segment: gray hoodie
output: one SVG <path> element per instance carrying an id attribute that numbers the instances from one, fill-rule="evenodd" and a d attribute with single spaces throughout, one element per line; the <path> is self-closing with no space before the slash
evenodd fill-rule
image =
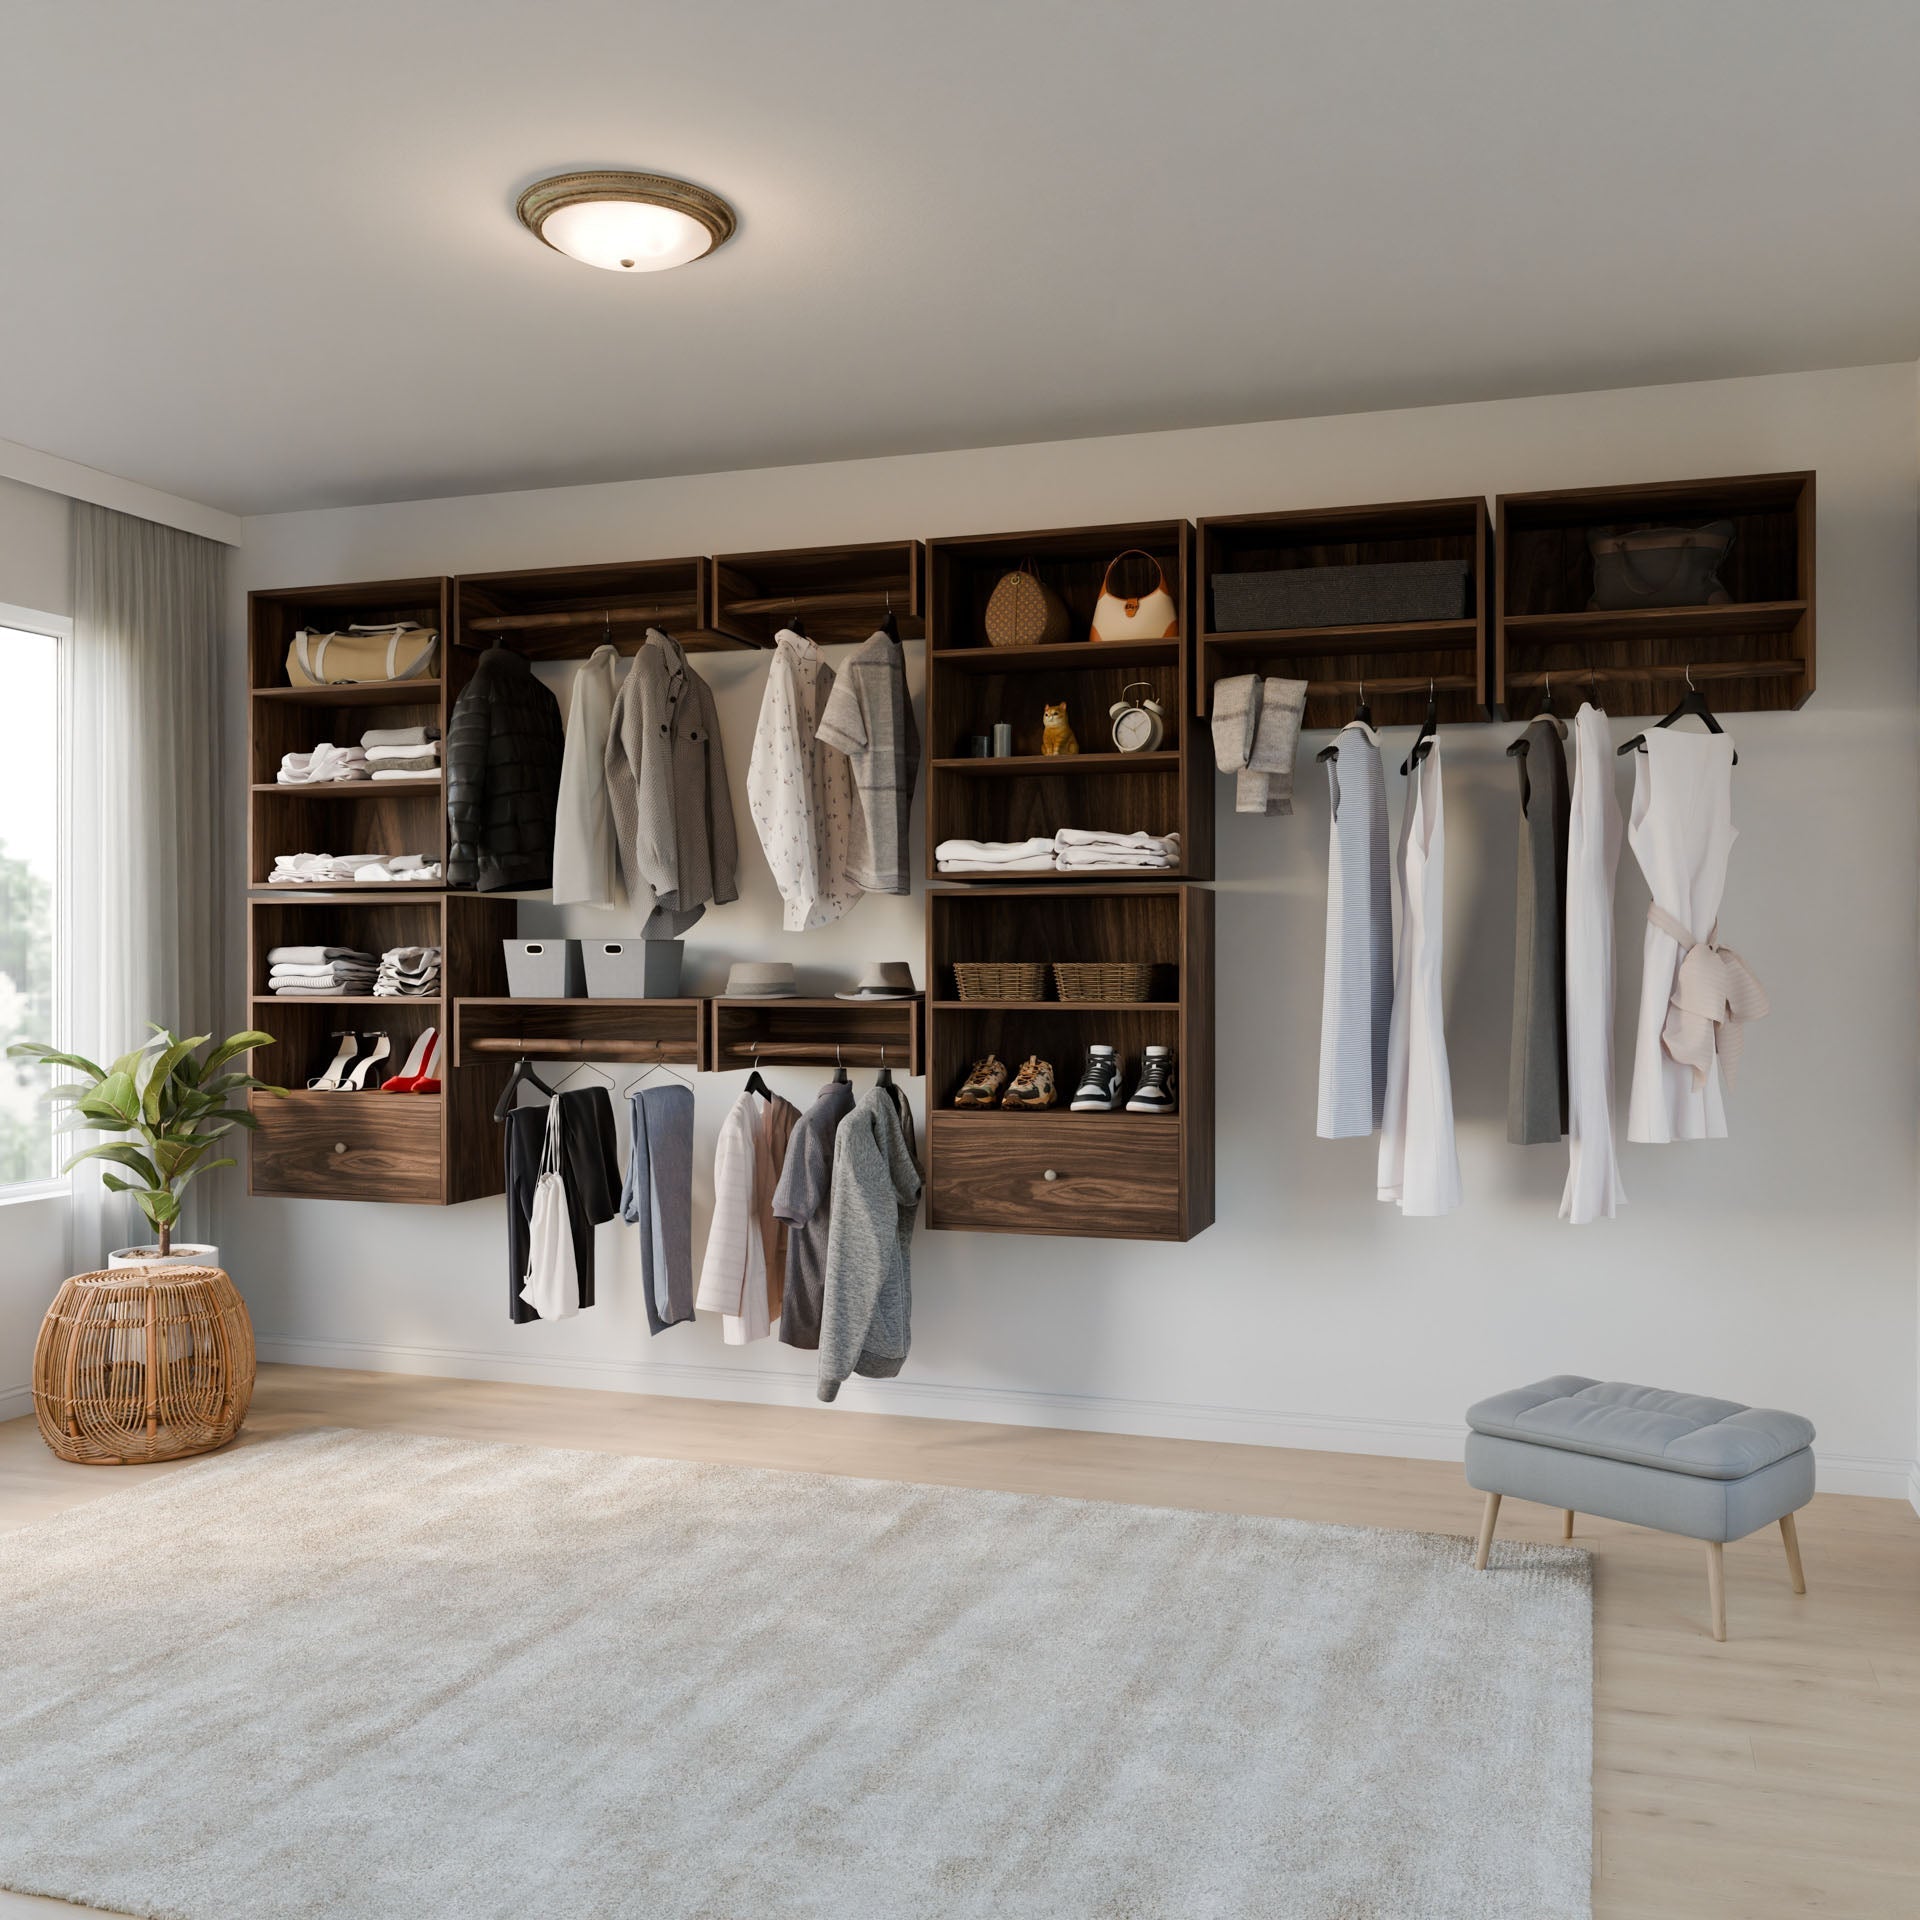
<path id="1" fill-rule="evenodd" d="M 835 1137 L 829 1225 L 819 1343 L 818 1398 L 831 1402 L 850 1373 L 885 1379 L 899 1374 L 910 1345 L 910 1239 L 923 1183 L 891 1094 L 876 1084 L 840 1124 Z"/>

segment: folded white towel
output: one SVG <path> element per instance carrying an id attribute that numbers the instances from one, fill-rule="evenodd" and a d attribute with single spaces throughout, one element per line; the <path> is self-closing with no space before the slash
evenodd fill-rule
<path id="1" fill-rule="evenodd" d="M 365 951 L 343 947 L 311 945 L 291 945 L 271 948 L 266 956 L 270 964 L 320 964 L 336 960 L 347 960 L 371 965 L 377 963 L 376 956 Z"/>
<path id="2" fill-rule="evenodd" d="M 378 745 L 364 749 L 365 757 L 375 767 L 384 762 L 439 759 L 439 746 L 436 741 L 410 744 Z"/>
<path id="3" fill-rule="evenodd" d="M 392 747 L 412 749 L 438 740 L 440 736 L 438 726 L 430 724 L 400 727 L 367 729 L 362 733 L 360 745 L 370 753 L 377 748 Z"/>
<path id="4" fill-rule="evenodd" d="M 419 856 L 394 856 L 386 862 L 377 861 L 356 871 L 353 878 L 359 883 L 414 883 L 437 880 L 442 876 L 441 863 L 422 861 Z"/>
<path id="5" fill-rule="evenodd" d="M 323 741 L 309 753 L 290 752 L 283 755 L 276 779 L 279 784 L 317 784 L 370 777 L 367 758 L 360 748 L 352 746 L 340 747 Z"/>
<path id="6" fill-rule="evenodd" d="M 374 771 L 370 777 L 375 781 L 407 781 L 439 780 L 441 776 L 437 770 L 424 768 L 411 769 L 387 768 Z"/>
<path id="7" fill-rule="evenodd" d="M 935 849 L 936 863 L 942 865 L 952 861 L 966 861 L 976 863 L 1013 863 L 1053 851 L 1054 843 L 1052 837 L 1035 837 L 1019 842 L 986 842 L 963 839 L 951 839 L 940 843 Z"/>
<path id="8" fill-rule="evenodd" d="M 937 871 L 941 873 L 971 873 L 986 874 L 1040 871 L 1052 871 L 1056 864 L 1054 855 L 1047 854 L 1011 861 L 946 860 L 937 863 Z"/>
<path id="9" fill-rule="evenodd" d="M 1067 828 L 1056 833 L 1054 844 L 1059 851 L 1065 852 L 1077 848 L 1147 851 L 1178 855 L 1179 835 L 1175 832 L 1160 836 L 1141 831 L 1125 833 Z"/>
<path id="10" fill-rule="evenodd" d="M 1161 855 L 1115 853 L 1110 855 L 1068 854 L 1057 855 L 1053 864 L 1057 870 L 1086 872 L 1123 870 L 1158 871 L 1172 870 L 1178 862 Z"/>

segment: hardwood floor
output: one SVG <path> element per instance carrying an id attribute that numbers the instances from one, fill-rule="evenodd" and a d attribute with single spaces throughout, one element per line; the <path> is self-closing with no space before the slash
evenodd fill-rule
<path id="1" fill-rule="evenodd" d="M 1808 1593 L 1794 1596 L 1780 1533 L 1774 1528 L 1725 1549 L 1728 1641 L 1710 1639 L 1704 1559 L 1696 1543 L 1579 1517 L 1575 1540 L 1596 1550 L 1595 1913 L 1599 1920 L 1785 1920 L 1813 1914 L 1912 1920 L 1920 1908 L 1920 1519 L 1902 1502 L 1823 1495 L 1799 1516 Z M 313 1426 L 350 1426 L 821 1471 L 940 1484 L 1456 1533 L 1469 1554 L 1483 1505 L 1453 1464 L 891 1417 L 833 1409 L 768 1409 L 702 1401 L 269 1366 L 239 1446 Z M 0 1425 L 0 1529 L 21 1526 L 175 1468 L 71 1468 L 51 1458 L 27 1419 Z M 1510 1499 L 1500 1507 L 1498 1538 L 1557 1542 L 1562 1513 Z M 82 1911 L 0 1892 L 0 1918 Z"/>

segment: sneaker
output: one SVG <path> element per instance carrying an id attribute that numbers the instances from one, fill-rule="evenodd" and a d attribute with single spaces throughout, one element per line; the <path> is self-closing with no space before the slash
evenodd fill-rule
<path id="1" fill-rule="evenodd" d="M 1029 1056 L 1002 1098 L 1000 1105 L 1007 1109 L 1041 1109 L 1053 1106 L 1058 1098 L 1052 1065 L 1034 1056 Z"/>
<path id="2" fill-rule="evenodd" d="M 1008 1070 L 997 1057 L 990 1055 L 975 1062 L 967 1078 L 954 1097 L 954 1106 L 961 1108 L 985 1108 L 994 1106 L 1008 1081 Z"/>
<path id="3" fill-rule="evenodd" d="M 1074 1112 L 1112 1112 L 1120 1106 L 1119 1065 L 1112 1045 L 1095 1044 L 1090 1047 L 1079 1085 L 1071 1101 L 1070 1110 Z"/>
<path id="4" fill-rule="evenodd" d="M 1174 1094 L 1174 1063 L 1171 1049 L 1164 1046 L 1149 1046 L 1144 1051 L 1138 1084 L 1126 1104 L 1126 1111 L 1135 1113 L 1172 1114 L 1176 1109 Z"/>

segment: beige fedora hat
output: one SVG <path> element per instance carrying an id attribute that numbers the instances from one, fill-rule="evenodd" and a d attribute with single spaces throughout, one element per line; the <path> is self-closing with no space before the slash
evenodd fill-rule
<path id="1" fill-rule="evenodd" d="M 790 962 L 736 962 L 731 965 L 724 998 L 792 997 L 797 993 L 795 970 Z"/>
<path id="2" fill-rule="evenodd" d="M 903 961 L 882 961 L 867 964 L 853 990 L 838 991 L 834 997 L 845 1000 L 893 999 L 916 995 L 910 963 Z"/>

